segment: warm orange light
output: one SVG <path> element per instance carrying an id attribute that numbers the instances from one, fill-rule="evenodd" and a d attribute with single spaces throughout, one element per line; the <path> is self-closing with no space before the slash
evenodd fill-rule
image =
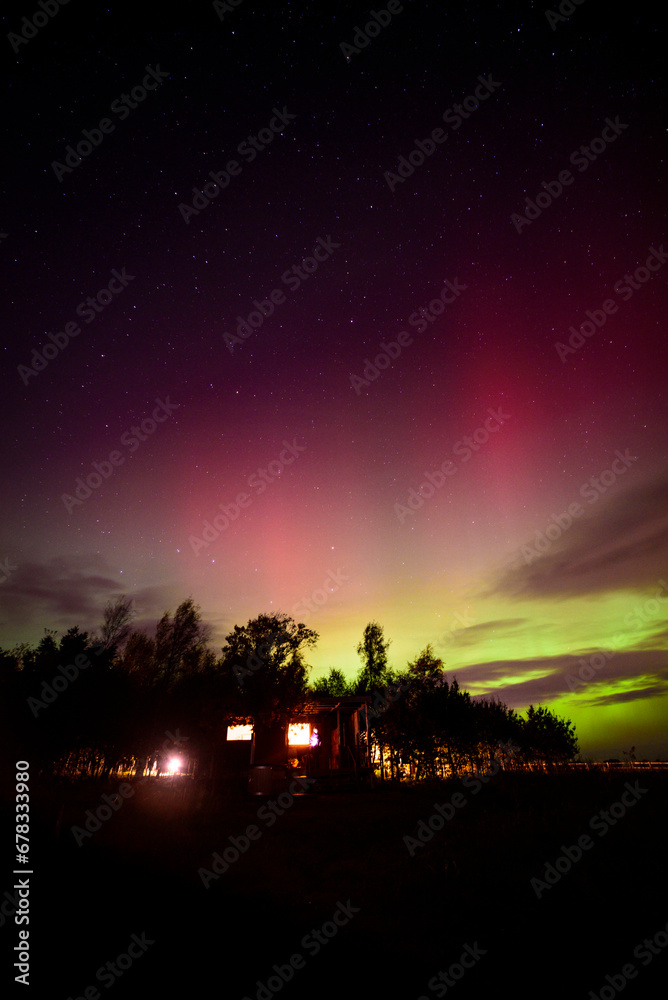
<path id="1" fill-rule="evenodd" d="M 290 724 L 288 732 L 288 741 L 289 745 L 301 745 L 308 746 L 310 741 L 310 724 Z"/>
<path id="2" fill-rule="evenodd" d="M 252 738 L 252 725 L 236 725 L 227 727 L 227 741 L 250 741 Z"/>

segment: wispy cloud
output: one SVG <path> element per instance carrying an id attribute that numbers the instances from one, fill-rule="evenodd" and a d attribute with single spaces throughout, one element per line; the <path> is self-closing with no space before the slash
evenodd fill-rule
<path id="1" fill-rule="evenodd" d="M 519 634 L 521 626 L 529 620 L 525 618 L 506 618 L 486 621 L 452 631 L 452 638 L 458 647 L 473 645 L 488 638 L 499 638 L 499 634 L 510 635 Z"/>
<path id="2" fill-rule="evenodd" d="M 649 586 L 665 574 L 668 567 L 668 476 L 664 475 L 650 483 L 631 488 L 576 520 L 548 550 L 528 565 L 517 559 L 513 565 L 502 570 L 493 584 L 480 596 L 505 595 L 514 598 L 562 598 Z"/>
<path id="3" fill-rule="evenodd" d="M 63 632 L 75 625 L 86 631 L 92 631 L 100 625 L 105 604 L 126 592 L 119 571 L 98 554 L 56 557 L 44 562 L 22 562 L 12 576 L 12 586 L 2 590 L 0 608 L 0 627 L 10 643 L 26 640 L 41 635 L 44 628 L 51 628 Z M 172 588 L 162 586 L 131 591 L 140 617 L 136 627 L 154 625 L 157 617 L 174 602 Z"/>
<path id="4" fill-rule="evenodd" d="M 577 676 L 583 659 L 591 654 L 591 650 L 583 649 L 572 655 L 516 660 L 505 660 L 474 664 L 457 671 L 459 682 L 467 689 L 475 687 L 475 696 L 497 695 L 510 707 L 521 708 L 529 704 L 545 703 L 569 694 L 568 678 Z M 581 706 L 602 706 L 642 699 L 668 693 L 668 656 L 665 650 L 657 649 L 648 650 L 634 649 L 615 653 L 586 685 L 576 688 L 574 695 Z M 618 686 L 620 690 L 611 692 L 610 686 Z"/>

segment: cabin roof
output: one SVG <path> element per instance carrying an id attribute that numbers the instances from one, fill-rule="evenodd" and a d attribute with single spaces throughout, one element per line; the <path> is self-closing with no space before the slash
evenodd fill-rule
<path id="1" fill-rule="evenodd" d="M 315 695 L 308 701 L 300 715 L 305 715 L 318 714 L 335 711 L 340 708 L 347 708 L 353 710 L 366 703 L 371 703 L 372 699 L 370 695 L 337 696 L 319 696 Z"/>

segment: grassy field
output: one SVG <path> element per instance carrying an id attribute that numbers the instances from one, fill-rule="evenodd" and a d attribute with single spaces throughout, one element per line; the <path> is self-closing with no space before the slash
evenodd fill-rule
<path id="1" fill-rule="evenodd" d="M 252 796 L 210 797 L 179 781 L 154 780 L 138 785 L 116 811 L 101 809 L 101 826 L 89 836 L 72 834 L 120 787 L 84 783 L 41 786 L 33 804 L 31 927 L 34 979 L 43 976 L 49 990 L 33 996 L 80 997 L 88 987 L 123 996 L 267 998 L 374 996 L 483 998 L 507 992 L 517 998 L 596 996 L 630 962 L 637 976 L 623 980 L 626 998 L 660 997 L 668 969 L 668 948 L 642 961 L 633 950 L 668 924 L 667 776 L 666 772 L 544 774 L 499 773 L 482 785 L 453 780 L 436 785 L 284 798 L 281 816 Z M 151 942 L 121 975 L 97 972 L 126 951 L 134 933 Z M 580 860 L 560 860 L 551 886 L 530 883 L 583 837 Z M 213 869 L 215 853 L 228 862 L 227 871 Z M 432 833 L 425 845 L 416 846 L 418 829 Z M 0 935 L 13 938 L 17 929 L 7 920 Z M 451 978 L 438 983 L 434 977 L 452 967 Z"/>

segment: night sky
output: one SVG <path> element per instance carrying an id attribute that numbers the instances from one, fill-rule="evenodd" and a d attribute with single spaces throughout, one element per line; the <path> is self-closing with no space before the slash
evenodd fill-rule
<path id="1" fill-rule="evenodd" d="M 575 722 L 585 756 L 667 756 L 668 484 L 665 307 L 668 238 L 664 218 L 663 50 L 654 6 L 584 3 L 552 24 L 539 3 L 393 3 L 389 24 L 379 5 L 312 2 L 163 5 L 79 3 L 74 0 L 17 43 L 23 18 L 41 9 L 36 4 L 10 4 L 4 14 L 4 171 L 0 247 L 4 280 L 0 643 L 37 642 L 45 629 L 98 626 L 106 601 L 124 592 L 134 597 L 141 628 L 191 595 L 213 627 L 216 649 L 232 626 L 267 611 L 285 611 L 321 633 L 311 660 L 314 680 L 335 665 L 351 677 L 360 666 L 355 648 L 368 621 L 378 620 L 391 640 L 390 665 L 401 669 L 429 642 L 471 694 L 493 694 L 520 710 L 539 701 Z"/>

